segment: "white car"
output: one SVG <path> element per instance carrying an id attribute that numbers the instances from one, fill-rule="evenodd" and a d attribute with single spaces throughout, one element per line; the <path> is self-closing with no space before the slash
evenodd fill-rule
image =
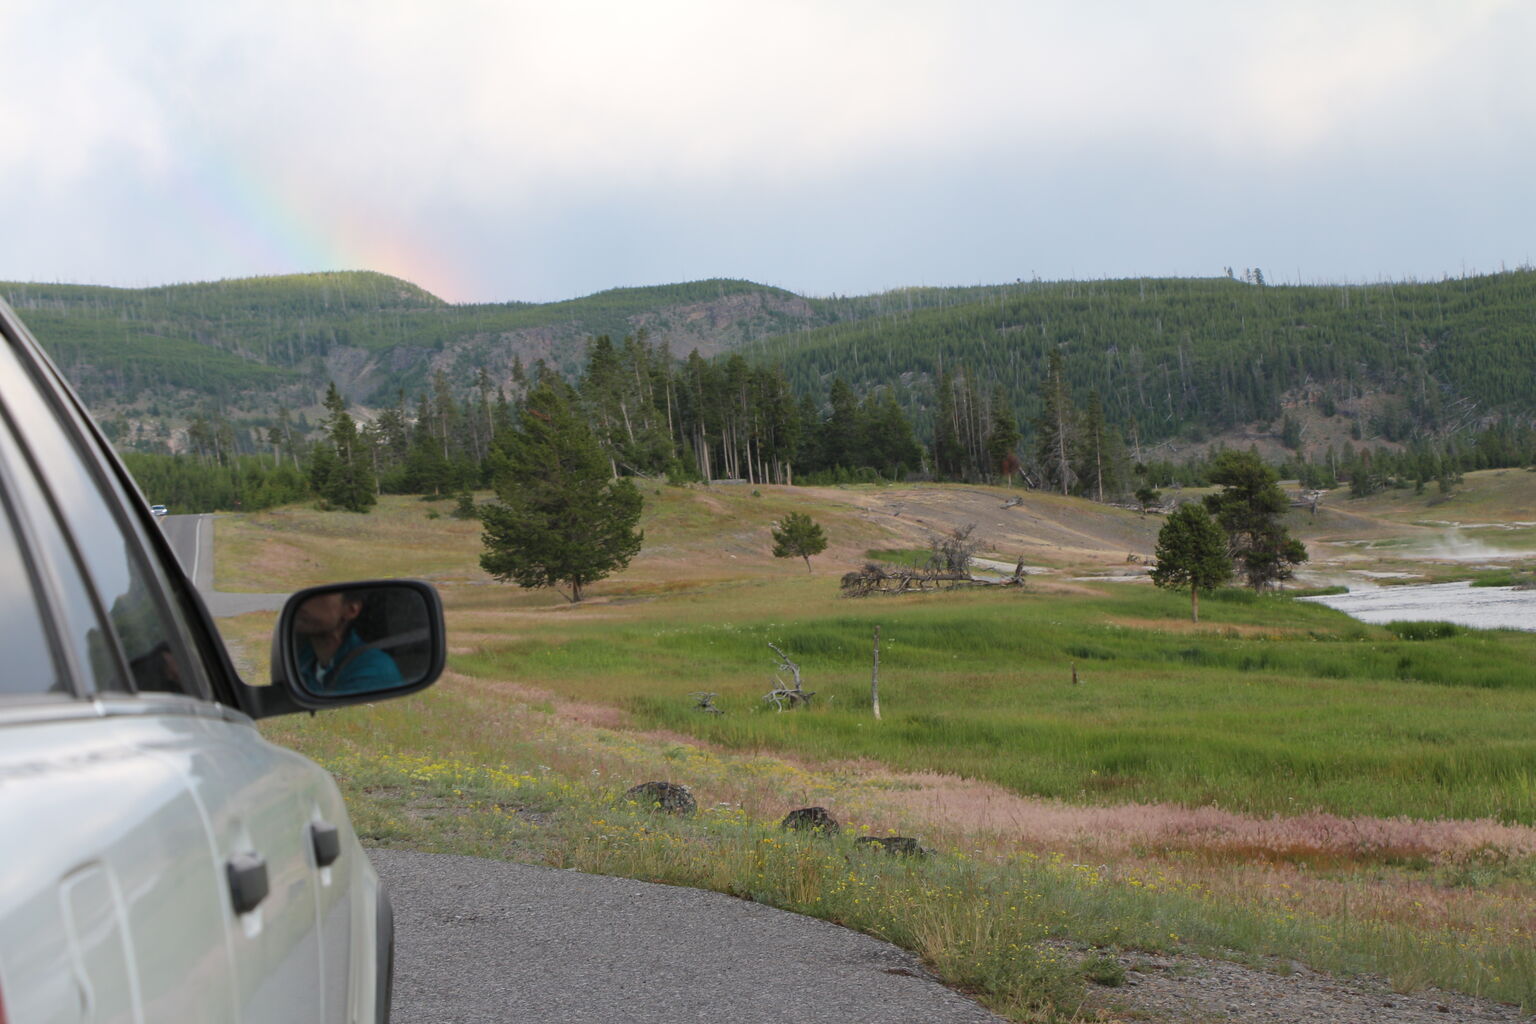
<path id="1" fill-rule="evenodd" d="M 158 518 L 168 516 L 168 507 L 162 504 L 155 504 L 150 506 L 150 510 L 151 514 Z"/>
<path id="2" fill-rule="evenodd" d="M 313 588 L 291 596 L 275 630 L 270 685 L 247 685 L 235 672 L 214 626 L 131 480 L 78 401 L 8 306 L 0 301 L 0 645 L 6 663 L 0 674 L 0 1024 L 82 1021 L 259 1024 L 385 1022 L 389 1015 L 393 931 L 388 900 L 354 833 L 334 780 L 313 762 L 261 738 L 253 719 L 403 695 L 429 686 L 442 671 L 445 643 L 440 600 L 425 582 L 392 580 Z"/>

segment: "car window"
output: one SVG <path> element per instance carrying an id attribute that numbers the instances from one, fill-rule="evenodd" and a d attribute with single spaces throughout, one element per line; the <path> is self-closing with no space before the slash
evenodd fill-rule
<path id="1" fill-rule="evenodd" d="M 51 641 L 39 610 L 33 578 L 5 506 L 0 502 L 0 649 L 5 650 L 5 668 L 0 673 L 0 696 L 48 694 L 69 695 L 69 686 L 59 672 L 51 654 Z"/>
<path id="2" fill-rule="evenodd" d="M 31 530 L 31 542 L 37 546 L 33 559 L 45 561 L 48 571 L 43 584 L 57 597 L 56 613 L 61 617 L 59 628 L 86 678 L 81 681 L 94 691 L 127 690 L 127 686 L 89 590 L 81 574 L 73 554 L 58 526 L 51 508 L 9 431 L 0 422 L 0 459 L 11 471 L 9 479 L 10 498 L 24 515 Z"/>
<path id="3" fill-rule="evenodd" d="M 131 535 L 135 528 L 127 516 L 114 515 L 113 504 L 125 512 L 127 497 L 111 481 L 98 481 L 40 393 L 29 386 L 7 390 L 6 401 L 14 418 L 25 427 L 26 444 L 35 458 L 34 468 L 44 477 L 57 514 L 69 528 L 87 575 L 117 637 L 135 688 L 139 690 L 179 692 L 202 696 L 208 692 L 196 662 L 186 656 L 185 631 L 164 599 L 169 585 L 157 566 L 143 558 L 144 545 Z M 9 346 L 0 346 L 0 374 L 17 381 L 30 378 Z M 101 659 L 88 651 L 99 689 L 122 689 L 118 673 L 107 673 Z"/>

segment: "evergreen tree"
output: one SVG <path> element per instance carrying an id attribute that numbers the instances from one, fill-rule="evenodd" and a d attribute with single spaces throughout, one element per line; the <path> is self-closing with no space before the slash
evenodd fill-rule
<path id="1" fill-rule="evenodd" d="M 403 476 L 404 490 L 425 495 L 442 495 L 451 489 L 451 468 L 443 453 L 443 448 L 435 434 L 433 406 L 429 395 L 423 393 L 418 402 L 415 420 L 411 430 Z"/>
<path id="2" fill-rule="evenodd" d="M 810 557 L 823 551 L 827 546 L 827 539 L 822 527 L 806 513 L 790 512 L 771 531 L 774 542 L 773 555 L 780 558 L 803 557 L 807 566 L 807 571 L 811 572 Z"/>
<path id="3" fill-rule="evenodd" d="M 895 397 L 888 392 L 878 401 L 872 395 L 866 399 L 862 413 L 865 429 L 865 450 L 861 460 L 863 465 L 873 467 L 889 480 L 900 480 L 910 471 L 919 468 L 923 459 L 923 453 L 910 424 Z"/>
<path id="4" fill-rule="evenodd" d="M 1003 387 L 999 384 L 993 391 L 990 426 L 986 440 L 986 452 L 991 472 L 1003 481 L 1007 481 L 1017 471 L 1019 464 L 1016 451 L 1022 436 L 1018 428 L 1016 419 Z"/>
<path id="5" fill-rule="evenodd" d="M 864 430 L 858 402 L 846 381 L 839 377 L 832 382 L 830 393 L 830 413 L 822 428 L 822 461 L 827 467 L 853 468 L 866 463 L 862 456 Z"/>
<path id="6" fill-rule="evenodd" d="M 1074 444 L 1073 411 L 1063 371 L 1063 362 L 1059 349 L 1052 349 L 1049 355 L 1047 374 L 1041 389 L 1042 412 L 1035 422 L 1036 432 L 1036 454 L 1046 485 L 1065 495 L 1069 493 L 1076 479 L 1072 466 L 1072 455 Z"/>
<path id="7" fill-rule="evenodd" d="M 936 474 L 941 478 L 958 479 L 964 472 L 964 452 L 960 438 L 954 380 L 948 372 L 941 372 L 939 379 L 934 429 L 934 440 L 933 451 Z"/>
<path id="8" fill-rule="evenodd" d="M 1113 493 L 1118 485 L 1114 454 L 1098 391 L 1090 391 L 1088 407 L 1083 415 L 1075 446 L 1076 455 L 1074 473 L 1082 483 L 1083 492 L 1091 495 L 1095 501 L 1104 502 L 1106 493 Z"/>
<path id="9" fill-rule="evenodd" d="M 528 394 L 519 415 L 517 429 L 498 438 L 493 484 L 498 500 L 480 508 L 485 548 L 480 565 L 495 577 L 527 587 L 555 587 L 573 603 L 581 602 L 586 586 L 625 567 L 642 546 L 643 534 L 636 529 L 642 509 L 641 495 L 630 480 L 614 478 L 599 442 L 575 407 L 575 394 L 559 377 L 545 373 Z"/>
<path id="10" fill-rule="evenodd" d="M 372 455 L 368 452 L 354 420 L 346 410 L 346 403 L 333 382 L 329 386 L 323 403 L 328 414 L 323 426 L 327 436 L 316 444 L 311 466 L 311 483 L 325 506 L 352 512 L 367 512 L 376 502 L 376 482 L 372 469 Z"/>
<path id="11" fill-rule="evenodd" d="M 1229 550 L 1250 584 L 1257 591 L 1291 577 L 1294 566 L 1307 560 L 1306 548 L 1292 536 L 1280 520 L 1288 507 L 1288 499 L 1278 486 L 1276 473 L 1253 452 L 1224 451 L 1217 456 L 1208 475 L 1208 480 L 1224 488 L 1219 493 L 1207 496 L 1204 501 L 1206 507 L 1229 537 Z"/>
<path id="12" fill-rule="evenodd" d="M 380 483 L 381 490 L 397 493 L 403 490 L 403 477 L 410 446 L 410 432 L 404 409 L 404 390 L 397 392 L 396 403 L 381 410 L 364 431 L 365 439 L 372 453 L 374 472 Z"/>
<path id="13" fill-rule="evenodd" d="M 1302 430 L 1300 422 L 1293 415 L 1287 414 L 1282 421 L 1281 434 L 1281 442 L 1287 449 L 1300 452 L 1302 444 Z"/>
<path id="14" fill-rule="evenodd" d="M 1186 504 L 1169 516 L 1159 534 L 1155 551 L 1156 563 L 1150 574 L 1154 584 L 1161 588 L 1178 589 L 1188 586 L 1191 592 L 1192 621 L 1198 622 L 1198 596 L 1201 589 L 1210 590 L 1225 583 L 1233 575 L 1233 566 L 1224 532 L 1201 504 Z"/>

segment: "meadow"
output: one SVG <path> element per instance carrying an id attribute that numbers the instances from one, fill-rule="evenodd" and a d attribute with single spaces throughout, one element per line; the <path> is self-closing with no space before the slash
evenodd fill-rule
<path id="1" fill-rule="evenodd" d="M 948 979 L 1017 1019 L 1114 1017 L 1121 990 L 1085 982 L 1112 956 L 1167 950 L 1386 977 L 1404 991 L 1429 985 L 1535 1007 L 1536 745 L 1528 725 L 1536 715 L 1536 634 L 1363 625 L 1323 607 L 1234 590 L 1202 602 L 1202 623 L 1189 623 L 1187 597 L 1122 580 L 1128 539 L 1151 534 L 1133 513 L 1078 515 L 1072 542 L 1049 551 L 1056 570 L 1021 589 L 842 600 L 836 578 L 873 552 L 913 551 L 925 530 L 881 512 L 881 502 L 941 503 L 944 489 L 897 495 L 885 489 L 659 488 L 647 492 L 646 548 L 627 572 L 596 586 L 582 606 L 491 582 L 476 568 L 478 527 L 446 516 L 451 504 L 389 498 L 369 517 L 290 508 L 218 521 L 219 586 L 267 591 L 341 578 L 405 573 L 438 581 L 450 614 L 450 674 L 430 692 L 407 701 L 265 724 L 266 731 L 328 765 L 343 781 L 359 832 L 372 843 L 515 858 L 719 889 L 854 926 L 916 949 Z M 826 526 L 834 546 L 813 564 L 768 558 L 767 523 L 790 507 L 808 511 Z M 627 786 L 652 777 L 689 784 L 704 810 L 693 819 L 659 818 L 621 799 Z M 779 714 L 762 701 L 777 668 L 770 641 L 797 660 L 815 700 L 810 709 Z M 846 827 L 840 838 L 795 838 L 775 826 L 789 808 L 826 805 Z M 852 848 L 850 835 L 916 834 L 935 856 L 913 861 L 874 857 Z M 235 647 L 260 657 L 271 616 L 226 621 Z M 1006 562 L 1030 552 L 1028 520 L 1013 533 L 991 528 L 987 552 Z M 881 626 L 881 721 L 869 707 L 871 638 Z M 699 712 L 691 693 L 714 692 L 720 716 Z M 1053 504 L 1025 506 L 1060 531 Z"/>

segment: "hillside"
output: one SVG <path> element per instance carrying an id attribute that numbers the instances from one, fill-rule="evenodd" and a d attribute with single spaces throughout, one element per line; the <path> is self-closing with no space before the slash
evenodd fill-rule
<path id="1" fill-rule="evenodd" d="M 167 413 L 203 402 L 258 415 L 270 412 L 279 400 L 303 408 L 333 379 L 352 402 L 390 401 L 398 388 L 419 389 L 437 369 L 456 377 L 485 368 L 499 383 L 509 381 L 514 357 L 527 365 L 540 358 L 565 372 L 576 372 L 584 340 L 598 334 L 621 336 L 643 330 L 681 356 L 696 347 L 707 356 L 760 334 L 781 332 L 825 317 L 796 295 L 746 282 L 720 280 L 651 288 L 617 289 L 565 302 L 450 305 L 410 283 L 372 272 L 338 272 L 134 289 L 0 282 L 0 293 L 14 306 L 94 408 L 104 410 L 156 403 Z"/>
<path id="2" fill-rule="evenodd" d="M 1329 287 L 1262 287 L 1227 278 L 1142 280 L 1021 284 L 987 299 L 953 307 L 901 310 L 756 342 L 749 351 L 785 364 L 792 384 L 805 389 L 838 375 L 859 389 L 900 383 L 922 409 L 940 371 L 965 372 L 987 389 L 1000 384 L 1026 419 L 1036 414 L 1049 351 L 1060 351 L 1073 393 L 1099 392 L 1109 421 L 1135 427 L 1141 439 L 1154 441 L 1184 433 L 1204 435 L 1250 423 L 1270 423 L 1292 410 L 1320 410 L 1322 419 L 1362 419 L 1362 432 L 1401 441 L 1420 429 L 1448 429 L 1497 412 L 1530 416 L 1536 404 L 1525 369 L 1536 363 L 1536 271 L 1432 283 Z"/>
<path id="3" fill-rule="evenodd" d="M 781 364 L 794 391 L 822 403 L 835 376 L 861 394 L 891 388 L 925 442 L 931 438 L 941 373 L 969 383 L 984 405 L 1002 394 L 1028 435 L 1051 352 L 1062 355 L 1065 384 L 1080 409 L 1096 392 L 1107 420 L 1139 456 L 1176 458 L 1214 437 L 1281 456 L 1280 437 L 1289 419 L 1293 443 L 1313 454 L 1360 441 L 1392 445 L 1427 436 L 1442 437 L 1500 416 L 1528 422 L 1536 409 L 1527 369 L 1536 363 L 1536 271 L 1521 271 L 1433 283 L 1264 287 L 1229 278 L 1020 283 L 970 288 L 916 288 L 858 297 L 809 298 L 747 281 L 723 280 L 613 290 L 563 302 L 450 305 L 406 281 L 367 272 L 325 273 L 134 289 L 0 282 L 0 293 L 15 306 L 100 417 L 114 422 L 120 445 L 160 450 L 193 414 L 213 412 L 234 422 L 248 449 L 280 405 L 313 415 L 326 384 L 333 379 L 354 406 L 375 407 L 423 390 L 439 370 L 462 396 L 484 378 L 514 392 L 516 371 L 540 359 L 569 376 L 579 372 L 587 338 L 645 333 L 677 357 L 739 351 L 755 362 Z"/>

